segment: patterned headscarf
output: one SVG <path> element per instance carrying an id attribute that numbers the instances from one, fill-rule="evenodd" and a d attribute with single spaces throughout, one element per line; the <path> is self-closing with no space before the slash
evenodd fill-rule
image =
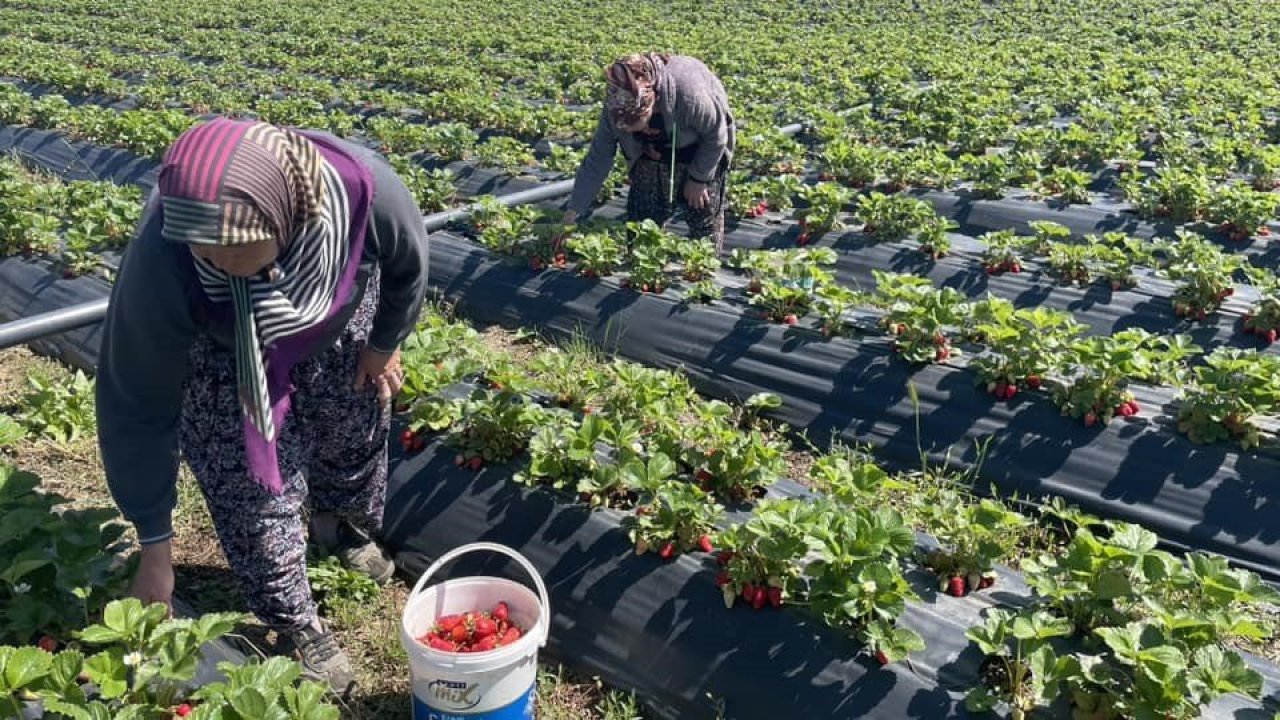
<path id="1" fill-rule="evenodd" d="M 608 85 L 605 106 L 616 122 L 626 125 L 633 124 L 652 111 L 656 102 L 655 86 L 658 74 L 670 58 L 670 54 L 652 53 L 626 55 L 606 68 L 605 74 Z"/>
<path id="2" fill-rule="evenodd" d="M 274 441 L 282 415 L 268 382 L 270 352 L 279 342 L 321 324 L 329 315 L 346 270 L 352 225 L 351 200 L 340 176 L 312 141 L 300 134 L 260 122 L 217 119 L 184 132 L 170 149 L 162 165 L 158 185 L 164 221 L 162 235 L 174 242 L 226 246 L 277 241 L 281 249 L 273 277 L 236 277 L 197 257 L 194 262 L 202 288 L 211 302 L 234 304 L 236 375 L 249 433 L 258 433 L 274 454 Z M 266 485 L 277 485 L 279 476 L 268 471 Z M 256 443 L 249 442 L 251 456 Z"/>

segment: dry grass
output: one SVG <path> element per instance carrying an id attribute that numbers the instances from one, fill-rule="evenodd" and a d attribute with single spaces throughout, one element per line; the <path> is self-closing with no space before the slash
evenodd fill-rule
<path id="1" fill-rule="evenodd" d="M 372 604 L 339 603 L 328 616 L 358 672 L 358 688 L 343 706 L 342 716 L 354 720 L 400 719 L 408 715 L 410 686 L 406 656 L 400 642 L 397 625 L 409 590 L 397 579 L 379 593 Z M 244 605 L 216 538 L 211 519 L 197 485 L 184 468 L 178 489 L 178 504 L 174 514 L 174 556 L 178 595 L 197 612 L 243 611 Z M 7 460 L 41 476 L 47 489 L 69 498 L 73 504 L 110 505 L 111 499 L 102 471 L 95 435 L 91 433 L 64 447 L 47 440 L 27 438 L 3 453 Z M 582 719 L 627 720 L 640 717 L 633 697 L 606 688 L 594 679 L 575 677 L 559 665 L 544 663 L 539 674 L 539 717 L 556 720 Z M 26 377 L 33 372 L 66 376 L 67 370 L 53 361 L 33 355 L 26 348 L 0 351 L 0 409 L 14 406 L 26 392 Z M 274 644 L 272 634 L 252 622 L 238 629 L 237 643 L 243 651 L 267 653 Z M 495 346 L 503 341 L 530 354 L 534 351 L 497 331 L 489 331 Z"/>

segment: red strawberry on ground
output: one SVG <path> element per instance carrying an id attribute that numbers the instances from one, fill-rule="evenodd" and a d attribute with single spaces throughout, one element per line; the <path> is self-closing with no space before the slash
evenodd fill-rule
<path id="1" fill-rule="evenodd" d="M 729 584 L 731 577 L 727 571 L 723 571 L 717 575 L 715 583 L 719 587 L 723 587 Z"/>
<path id="2" fill-rule="evenodd" d="M 798 245 L 802 246 L 807 245 L 810 241 L 810 235 L 807 233 L 801 233 L 797 238 Z"/>
<path id="3" fill-rule="evenodd" d="M 991 587 L 995 584 L 995 576 L 983 576 L 980 583 L 980 589 L 985 589 Z"/>
<path id="4" fill-rule="evenodd" d="M 1042 381 L 1040 377 L 1036 375 L 1029 375 L 1026 379 L 1026 383 L 1029 388 L 1034 389 L 1038 389 L 1042 386 Z"/>
<path id="5" fill-rule="evenodd" d="M 765 605 L 767 601 L 767 590 L 763 587 L 757 587 L 751 602 L 753 609 L 758 610 L 762 609 Z"/>
<path id="6" fill-rule="evenodd" d="M 44 635 L 37 641 L 37 646 L 42 650 L 49 653 L 55 653 L 58 644 L 56 639 L 49 635 Z"/>
<path id="7" fill-rule="evenodd" d="M 793 314 L 789 314 L 784 317 L 784 323 L 790 326 L 795 326 L 798 322 L 798 317 Z"/>
<path id="8" fill-rule="evenodd" d="M 709 553 L 713 551 L 712 539 L 707 535 L 703 534 L 698 540 L 698 544 L 699 548 L 702 552 Z"/>
<path id="9" fill-rule="evenodd" d="M 174 714 L 179 717 L 186 717 L 190 715 L 192 711 L 192 707 L 188 704 L 184 703 L 179 705 L 175 709 Z"/>
<path id="10" fill-rule="evenodd" d="M 886 665 L 890 662 L 887 656 L 882 650 L 877 650 L 875 653 L 875 658 L 877 662 L 881 665 Z"/>
<path id="11" fill-rule="evenodd" d="M 675 555 L 675 546 L 673 542 L 667 542 L 660 550 L 659 555 L 662 560 L 669 560 Z"/>
<path id="12" fill-rule="evenodd" d="M 1095 413 L 1090 412 L 1085 414 L 1083 420 L 1086 427 L 1091 427 L 1096 423 L 1098 419 Z"/>
<path id="13" fill-rule="evenodd" d="M 944 361 L 948 359 L 950 355 L 950 351 L 945 347 L 943 348 L 938 348 L 935 353 L 935 360 L 939 362 Z"/>
<path id="14" fill-rule="evenodd" d="M 1015 397 L 1017 393 L 1017 388 L 1016 384 L 1010 383 L 1006 388 L 1004 394 L 1004 399 L 1011 399 Z"/>
<path id="15" fill-rule="evenodd" d="M 771 606 L 775 608 L 781 607 L 783 598 L 782 597 L 782 589 L 778 587 L 770 587 L 768 591 L 768 599 Z"/>
<path id="16" fill-rule="evenodd" d="M 748 583 L 742 587 L 742 596 L 745 601 L 749 602 L 753 601 L 755 594 L 755 585 Z"/>
<path id="17" fill-rule="evenodd" d="M 469 466 L 471 470 L 476 471 L 481 470 L 484 464 L 484 459 L 480 456 L 474 456 L 469 462 Z"/>
<path id="18" fill-rule="evenodd" d="M 1131 413 L 1135 415 L 1139 413 L 1141 408 L 1140 407 L 1136 400 L 1132 400 L 1128 402 L 1128 404 L 1131 410 Z"/>
<path id="19" fill-rule="evenodd" d="M 954 597 L 964 597 L 966 589 L 964 577 L 959 576 L 952 576 L 948 583 L 947 593 Z"/>

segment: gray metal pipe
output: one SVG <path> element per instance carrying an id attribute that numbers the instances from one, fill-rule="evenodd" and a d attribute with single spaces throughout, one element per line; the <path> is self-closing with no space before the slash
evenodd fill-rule
<path id="1" fill-rule="evenodd" d="M 496 197 L 498 200 L 509 207 L 530 204 L 568 195 L 573 189 L 573 180 L 569 179 Z M 475 205 L 471 204 L 464 207 L 432 214 L 424 217 L 423 221 L 427 232 L 433 232 L 439 230 L 451 223 L 464 219 L 474 210 Z"/>
<path id="2" fill-rule="evenodd" d="M 0 324 L 0 350 L 34 341 L 44 337 L 97 323 L 105 316 L 108 305 L 108 298 L 101 299 L 19 319 L 8 323 Z"/>

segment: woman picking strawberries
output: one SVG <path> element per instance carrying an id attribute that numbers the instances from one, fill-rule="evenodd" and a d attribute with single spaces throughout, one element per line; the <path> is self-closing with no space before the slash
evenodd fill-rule
<path id="1" fill-rule="evenodd" d="M 669 220 L 678 204 L 683 206 L 691 237 L 710 237 L 721 251 L 723 246 L 726 179 L 735 144 L 734 122 L 723 83 L 699 60 L 687 56 L 649 53 L 628 55 L 606 68 L 607 95 L 595 135 L 577 176 L 563 223 L 570 225 L 589 209 L 612 168 L 616 151 L 620 146 L 628 163 L 630 182 L 627 207 L 630 220 L 651 219 L 662 225 Z"/>
<path id="2" fill-rule="evenodd" d="M 382 582 L 390 578 L 395 566 L 371 539 L 380 532 L 386 487 L 389 403 L 402 383 L 398 346 L 415 326 L 426 287 L 426 236 L 415 201 L 391 168 L 370 152 L 327 135 L 282 129 L 263 123 L 217 119 L 185 132 L 169 150 L 135 240 L 128 246 L 113 290 L 101 347 L 97 387 L 99 439 L 108 485 L 124 516 L 134 524 L 143 550 L 130 593 L 146 602 L 170 602 L 175 583 L 170 548 L 179 455 L 186 461 L 200 485 L 228 563 L 252 610 L 314 677 L 345 693 L 354 681 L 349 661 L 317 614 L 307 577 L 302 506 L 311 507 L 311 541 Z"/>

